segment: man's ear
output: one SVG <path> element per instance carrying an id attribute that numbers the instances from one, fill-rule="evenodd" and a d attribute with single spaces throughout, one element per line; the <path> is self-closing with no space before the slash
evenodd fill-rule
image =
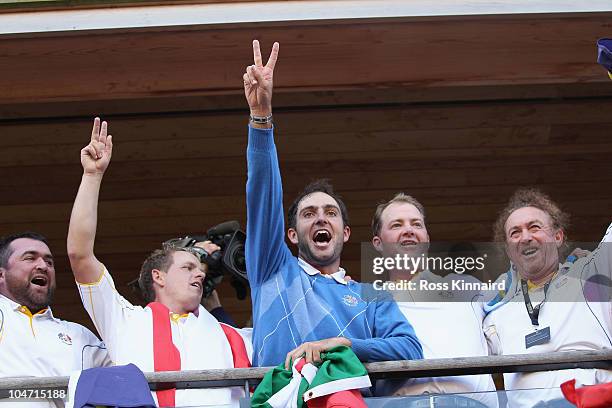
<path id="1" fill-rule="evenodd" d="M 556 245 L 558 248 L 563 244 L 564 240 L 564 231 L 561 229 L 559 229 L 555 232 L 554 237 Z"/>
<path id="2" fill-rule="evenodd" d="M 165 283 L 166 273 L 158 269 L 154 269 L 151 271 L 153 283 L 157 283 L 160 287 L 164 287 Z"/>
<path id="3" fill-rule="evenodd" d="M 298 239 L 297 232 L 294 228 L 289 228 L 287 231 L 287 235 L 291 243 L 292 243 L 295 245 L 299 244 L 298 243 Z"/>
<path id="4" fill-rule="evenodd" d="M 349 239 L 351 231 L 349 226 L 345 226 L 343 230 L 343 242 L 345 242 L 346 243 Z"/>
<path id="5" fill-rule="evenodd" d="M 382 241 L 379 236 L 374 236 L 372 239 L 372 243 L 374 247 L 378 252 L 382 252 L 383 247 L 382 242 Z"/>

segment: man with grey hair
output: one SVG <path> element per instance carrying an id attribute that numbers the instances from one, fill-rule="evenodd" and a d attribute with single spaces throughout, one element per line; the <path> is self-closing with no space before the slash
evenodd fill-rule
<path id="1" fill-rule="evenodd" d="M 507 290 L 504 297 L 488 305 L 488 314 L 484 321 L 484 328 L 493 354 L 517 354 L 548 353 L 581 350 L 598 350 L 612 348 L 612 307 L 610 301 L 610 288 L 612 265 L 612 224 L 607 230 L 599 246 L 591 253 L 579 259 L 571 255 L 564 264 L 560 264 L 560 253 L 565 244 L 568 216 L 546 195 L 535 189 L 519 189 L 511 198 L 495 224 L 495 238 L 504 243 L 505 251 L 513 265 L 505 277 Z M 575 378 L 580 383 L 586 385 L 612 381 L 612 371 L 597 369 L 573 369 L 567 370 L 530 373 L 509 373 L 504 375 L 505 390 L 522 390 L 508 393 L 510 407 L 532 406 L 540 402 L 553 406 L 566 406 L 558 386 L 564 382 Z"/>

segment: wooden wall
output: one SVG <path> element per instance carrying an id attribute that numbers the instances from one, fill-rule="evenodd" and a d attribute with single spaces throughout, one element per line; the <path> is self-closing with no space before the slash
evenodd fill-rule
<path id="1" fill-rule="evenodd" d="M 511 193 L 519 186 L 539 185 L 574 216 L 570 236 L 578 240 L 598 240 L 609 223 L 612 204 L 612 142 L 612 82 L 595 62 L 595 38 L 609 34 L 610 15 L 587 14 L 569 17 L 535 16 L 383 21 L 334 24 L 313 23 L 240 28 L 175 30 L 0 38 L 0 234 L 32 229 L 49 236 L 58 262 L 58 290 L 54 310 L 61 317 L 91 325 L 81 306 L 66 259 L 65 243 L 69 214 L 81 175 L 79 150 L 88 140 L 94 114 L 108 120 L 116 148 L 102 188 L 96 253 L 112 272 L 121 293 L 129 293 L 124 284 L 135 277 L 146 254 L 170 237 L 199 232 L 219 222 L 232 219 L 245 223 L 246 141 L 247 108 L 241 93 L 241 72 L 250 62 L 250 38 L 261 38 L 265 50 L 277 39 L 282 43 L 277 69 L 275 103 L 276 137 L 283 176 L 286 207 L 309 180 L 328 176 L 349 205 L 353 234 L 342 259 L 349 272 L 359 270 L 360 242 L 370 240 L 369 224 L 376 204 L 402 190 L 422 200 L 428 212 L 428 229 L 433 240 L 490 241 L 492 221 Z M 223 302 L 241 324 L 248 319 L 250 301 L 237 302 L 228 284 L 222 287 Z"/>

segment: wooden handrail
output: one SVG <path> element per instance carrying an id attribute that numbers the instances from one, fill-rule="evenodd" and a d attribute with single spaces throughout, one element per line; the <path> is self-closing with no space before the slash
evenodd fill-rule
<path id="1" fill-rule="evenodd" d="M 576 368 L 593 368 L 612 369 L 612 349 L 598 351 L 578 351 L 519 355 L 472 357 L 421 360 L 411 360 L 368 363 L 364 365 L 372 378 L 430 377 L 454 375 L 547 371 Z M 170 386 L 180 389 L 212 387 L 243 386 L 247 382 L 251 385 L 257 384 L 271 367 L 260 368 L 220 369 L 144 373 L 152 389 L 166 388 Z M 0 378 L 0 391 L 7 390 L 42 388 L 67 388 L 69 376 L 60 377 L 10 377 Z"/>

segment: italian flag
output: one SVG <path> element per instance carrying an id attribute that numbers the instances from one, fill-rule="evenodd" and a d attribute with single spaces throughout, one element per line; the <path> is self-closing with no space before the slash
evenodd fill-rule
<path id="1" fill-rule="evenodd" d="M 350 348 L 343 346 L 339 346 L 321 354 L 322 362 L 316 364 L 306 363 L 302 357 L 293 362 L 291 370 L 284 370 L 284 363 L 276 367 L 267 373 L 253 395 L 251 402 L 252 408 L 279 408 L 324 407 L 331 403 L 338 407 L 343 406 L 355 408 L 366 407 L 358 389 L 370 387 L 371 383 L 365 368 Z"/>

